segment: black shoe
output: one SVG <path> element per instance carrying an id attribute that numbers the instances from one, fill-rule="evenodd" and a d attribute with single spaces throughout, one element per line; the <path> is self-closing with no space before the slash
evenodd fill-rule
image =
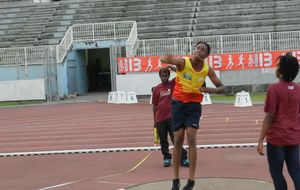
<path id="1" fill-rule="evenodd" d="M 195 184 L 195 181 L 194 180 L 190 180 L 190 178 L 187 182 L 186 186 L 182 189 L 185 190 L 192 190 Z"/>
<path id="2" fill-rule="evenodd" d="M 180 182 L 179 179 L 173 179 L 173 181 L 172 190 L 179 190 L 180 186 Z"/>
<path id="3" fill-rule="evenodd" d="M 181 166 L 184 167 L 189 167 L 189 160 L 187 159 L 183 159 L 185 160 L 181 160 Z"/>
<path id="4" fill-rule="evenodd" d="M 165 159 L 163 163 L 164 168 L 165 167 L 169 167 L 171 164 L 171 159 Z"/>

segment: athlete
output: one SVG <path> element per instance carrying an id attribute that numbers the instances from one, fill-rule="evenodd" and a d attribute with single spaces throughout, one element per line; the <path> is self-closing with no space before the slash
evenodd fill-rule
<path id="1" fill-rule="evenodd" d="M 179 169 L 181 149 L 183 144 L 185 135 L 186 133 L 188 146 L 189 147 L 188 154 L 190 163 L 189 170 L 189 177 L 186 185 L 182 190 L 192 190 L 195 183 L 194 179 L 197 159 L 196 138 L 197 130 L 199 127 L 199 121 L 201 114 L 202 108 L 200 104 L 203 98 L 203 93 L 223 93 L 225 88 L 221 81 L 219 80 L 214 71 L 205 60 L 209 56 L 211 48 L 206 42 L 198 42 L 195 47 L 195 49 L 191 57 L 177 57 L 170 55 L 160 57 L 161 62 L 177 66 L 176 67 L 176 74 L 175 85 L 172 99 L 172 123 L 174 134 L 173 164 L 174 176 L 172 190 L 180 190 Z M 203 87 L 203 86 L 207 75 L 216 87 L 217 88 Z"/>

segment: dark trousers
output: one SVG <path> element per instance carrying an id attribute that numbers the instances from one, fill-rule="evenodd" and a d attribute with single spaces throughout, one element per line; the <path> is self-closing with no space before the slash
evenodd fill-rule
<path id="1" fill-rule="evenodd" d="M 158 131 L 159 139 L 160 139 L 161 151 L 163 155 L 164 159 L 171 159 L 172 157 L 172 156 L 169 151 L 169 146 L 168 137 L 168 133 L 173 145 L 174 143 L 174 135 L 172 127 L 172 123 L 171 118 L 157 123 L 156 122 L 156 126 Z M 182 153 L 181 160 L 187 159 L 187 152 L 183 147 L 182 149 Z"/>
<path id="2" fill-rule="evenodd" d="M 300 190 L 300 164 L 299 145 L 291 146 L 279 146 L 271 145 L 269 142 L 267 145 L 267 156 L 269 165 L 269 169 L 275 188 L 275 190 L 287 190 L 287 184 L 284 176 L 283 175 L 283 168 L 284 162 L 286 162 L 287 168 L 290 175 L 294 183 L 295 189 L 296 190 Z"/>

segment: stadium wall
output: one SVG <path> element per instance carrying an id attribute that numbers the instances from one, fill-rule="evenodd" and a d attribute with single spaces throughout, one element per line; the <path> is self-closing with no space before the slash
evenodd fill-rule
<path id="1" fill-rule="evenodd" d="M 136 93 L 138 95 L 150 95 L 151 93 L 151 89 L 152 87 L 157 85 L 157 84 L 161 83 L 158 73 L 159 72 L 152 72 L 150 73 L 138 73 L 121 75 L 117 75 L 116 79 L 116 83 L 117 91 L 123 91 L 128 92 L 132 91 Z M 211 81 L 207 78 L 206 83 L 208 87 L 212 87 L 213 85 Z M 172 71 L 170 78 L 171 79 L 175 78 L 175 73 L 173 72 Z M 216 71 L 217 76 L 220 77 L 220 72 Z"/>
<path id="2" fill-rule="evenodd" d="M 27 66 L 13 66 L 1 67 L 0 74 L 0 101 L 26 100 L 46 99 L 45 92 L 44 69 L 43 65 L 31 65 Z"/>
<path id="3" fill-rule="evenodd" d="M 216 72 L 217 75 L 226 87 L 226 94 L 235 94 L 241 91 L 245 91 L 253 93 L 256 92 L 265 92 L 269 84 L 276 83 L 278 80 L 275 75 L 275 68 L 273 69 L 257 69 L 239 70 L 217 71 Z M 155 86 L 160 83 L 160 80 L 157 71 L 152 73 L 138 73 L 133 74 L 117 75 L 116 85 L 118 91 L 134 91 L 138 95 L 150 95 L 151 91 L 151 87 Z M 206 81 L 208 87 L 212 87 L 214 86 L 208 78 Z M 300 83 L 300 75 L 298 75 L 294 81 Z M 175 73 L 172 73 L 170 79 L 172 79 L 175 75 Z"/>

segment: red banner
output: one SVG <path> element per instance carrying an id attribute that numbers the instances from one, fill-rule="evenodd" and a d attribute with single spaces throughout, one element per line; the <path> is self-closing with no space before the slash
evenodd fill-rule
<path id="1" fill-rule="evenodd" d="M 215 70 L 238 70 L 251 69 L 268 68 L 272 68 L 276 67 L 276 61 L 279 56 L 283 55 L 290 51 L 283 51 L 258 52 L 252 53 L 237 53 L 215 54 L 211 54 L 208 58 L 208 62 L 211 67 Z M 117 58 L 118 68 L 119 73 L 123 73 L 124 74 L 128 72 L 155 72 L 159 71 L 160 67 L 164 66 L 165 64 L 160 62 L 160 56 L 146 56 L 142 57 L 131 57 L 127 58 L 125 57 L 121 57 Z M 300 63 L 300 50 L 293 50 L 293 54 L 298 60 Z"/>

